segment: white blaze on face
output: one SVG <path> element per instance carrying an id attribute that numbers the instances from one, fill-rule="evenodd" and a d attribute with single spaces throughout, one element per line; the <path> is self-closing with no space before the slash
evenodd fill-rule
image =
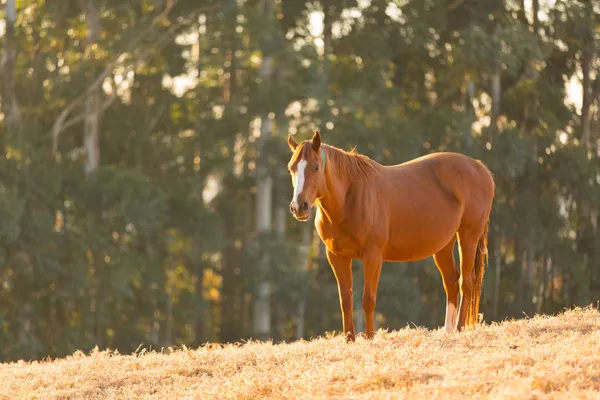
<path id="1" fill-rule="evenodd" d="M 295 208 L 298 208 L 298 196 L 302 193 L 305 179 L 305 169 L 307 165 L 307 161 L 303 159 L 303 160 L 299 161 L 297 165 L 296 176 L 296 180 L 295 178 L 296 183 L 293 196 L 292 203 Z"/>

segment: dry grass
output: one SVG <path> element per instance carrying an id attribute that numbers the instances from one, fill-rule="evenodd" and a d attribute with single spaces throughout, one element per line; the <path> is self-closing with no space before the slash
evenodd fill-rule
<path id="1" fill-rule="evenodd" d="M 227 398 L 246 399 L 277 398 L 301 399 L 324 398 L 428 399 L 435 398 L 511 398 L 518 399 L 549 398 L 600 399 L 600 313 L 594 308 L 570 310 L 557 317 L 539 317 L 483 326 L 461 333 L 446 334 L 440 330 L 408 329 L 392 332 L 380 331 L 372 342 L 359 338 L 355 344 L 346 344 L 341 336 L 278 345 L 251 343 L 240 346 L 208 346 L 196 350 L 184 349 L 169 354 L 145 353 L 133 355 L 120 355 L 108 352 L 77 353 L 64 359 L 44 362 L 0 364 L 0 398 L 87 399 L 112 399 L 147 398 L 158 399 Z"/>

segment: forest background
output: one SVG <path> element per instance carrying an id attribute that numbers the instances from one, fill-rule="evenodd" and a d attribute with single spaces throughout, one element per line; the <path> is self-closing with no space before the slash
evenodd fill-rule
<path id="1" fill-rule="evenodd" d="M 289 132 L 302 141 L 319 128 L 325 142 L 364 153 L 382 164 L 396 164 L 435 151 L 458 151 L 483 160 L 494 173 L 497 190 L 490 226 L 489 257 L 481 308 L 486 322 L 555 312 L 600 301 L 600 250 L 597 225 L 600 200 L 600 29 L 599 1 L 395 0 L 203 0 L 2 0 L 0 75 L 1 112 L 0 137 L 0 361 L 62 356 L 95 347 L 131 352 L 141 347 L 197 346 L 207 342 L 233 342 L 253 338 L 291 341 L 342 329 L 336 283 L 312 223 L 297 223 L 287 210 L 293 188 L 286 167 L 290 155 L 286 140 Z M 412 324 L 434 328 L 443 325 L 445 297 L 440 276 L 431 258 L 418 262 L 384 264 L 376 312 L 377 327 L 392 329 Z M 356 262 L 355 305 L 358 330 L 362 329 L 360 297 L 362 292 L 361 263 Z"/>

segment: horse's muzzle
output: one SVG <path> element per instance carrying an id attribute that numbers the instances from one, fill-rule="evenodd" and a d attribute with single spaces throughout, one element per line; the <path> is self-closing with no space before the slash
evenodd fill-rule
<path id="1" fill-rule="evenodd" d="M 305 201 L 299 204 L 294 202 L 290 202 L 290 211 L 295 217 L 297 219 L 301 221 L 307 220 L 309 217 L 310 206 L 308 202 Z"/>

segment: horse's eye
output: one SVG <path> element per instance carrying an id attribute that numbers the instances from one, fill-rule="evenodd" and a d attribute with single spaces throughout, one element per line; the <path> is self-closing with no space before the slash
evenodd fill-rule
<path id="1" fill-rule="evenodd" d="M 318 171 L 319 170 L 319 166 L 317 166 L 319 165 L 315 166 L 314 171 Z"/>

